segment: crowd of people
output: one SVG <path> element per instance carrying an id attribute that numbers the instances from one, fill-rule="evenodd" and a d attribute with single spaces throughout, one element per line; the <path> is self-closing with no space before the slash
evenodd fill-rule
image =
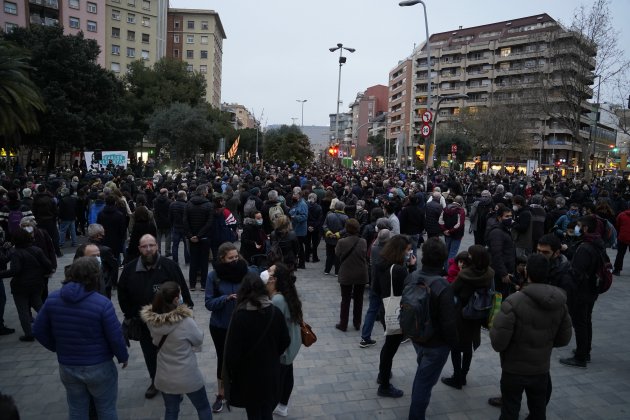
<path id="1" fill-rule="evenodd" d="M 431 290 L 431 321 L 436 331 L 428 341 L 412 341 L 418 358 L 408 418 L 423 419 L 434 387 L 450 355 L 454 372 L 440 381 L 457 390 L 464 388 L 485 320 L 467 318 L 462 312 L 480 288 L 501 292 L 504 302 L 489 333 L 493 348 L 502 355 L 501 397 L 490 398 L 489 403 L 502 407 L 501 419 L 518 419 L 522 390 L 527 393 L 531 420 L 542 418 L 552 393 L 549 360 L 552 348 L 568 345 L 574 329 L 577 348 L 559 362 L 570 367 L 586 368 L 591 359 L 593 310 L 599 293 L 599 273 L 608 260 L 606 248 L 617 248 L 613 275 L 620 275 L 630 239 L 630 183 L 619 176 L 590 181 L 553 175 L 455 173 L 337 168 L 316 164 L 308 168 L 282 164 L 261 166 L 220 164 L 138 178 L 123 169 L 84 173 L 77 169 L 41 177 L 27 172 L 0 176 L 0 278 L 8 278 L 22 329 L 21 341 L 37 341 L 58 355 L 61 380 L 67 391 L 70 418 L 86 418 L 88 412 L 100 419 L 116 418 L 117 372 L 113 357 L 126 368 L 129 340 L 139 342 L 150 380 L 145 398 L 163 394 L 166 419 L 177 418 L 182 395 L 186 394 L 203 420 L 232 406 L 245 407 L 249 419 L 286 416 L 293 387 L 293 362 L 301 347 L 302 304 L 295 284 L 306 264 L 319 262 L 321 240 L 326 253 L 322 276 L 336 276 L 340 286 L 339 322 L 333 327 L 345 333 L 350 325 L 361 332 L 360 348 L 376 346 L 371 334 L 377 321 L 383 321 L 383 299 L 401 295 L 406 284 L 425 283 Z M 198 288 L 205 294 L 205 308 L 211 312 L 209 328 L 217 358 L 216 398 L 211 405 L 195 355 L 204 335 L 192 317 L 193 301 L 190 293 Z M 405 394 L 391 383 L 392 362 L 400 345 L 407 339 L 402 332 L 387 335 L 380 353 L 377 396 L 399 398 Z M 87 237 L 64 272 L 63 287 L 48 294 L 48 283 L 69 240 L 72 246 L 80 245 L 77 236 Z M 6 296 L 3 284 L 0 288 L 0 336 L 16 332 L 4 323 Z M 459 252 L 465 234 L 473 235 L 475 245 Z M 121 324 L 110 301 L 115 294 L 124 318 Z M 181 243 L 188 274 L 179 265 Z M 368 309 L 362 310 L 367 287 Z"/>

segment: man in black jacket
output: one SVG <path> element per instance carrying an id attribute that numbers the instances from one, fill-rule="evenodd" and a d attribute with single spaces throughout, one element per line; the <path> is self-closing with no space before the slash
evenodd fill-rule
<path id="1" fill-rule="evenodd" d="M 212 203 L 206 198 L 208 194 L 208 189 L 206 185 L 201 185 L 197 187 L 194 195 L 187 204 L 184 214 L 184 224 L 186 235 L 190 242 L 190 256 L 189 279 L 190 289 L 195 289 L 197 281 L 197 273 L 201 272 L 201 289 L 204 290 L 204 285 L 208 272 L 208 264 L 210 249 L 211 228 L 213 222 L 214 208 Z"/>
<path id="2" fill-rule="evenodd" d="M 413 254 L 416 255 L 417 247 L 420 238 L 425 228 L 425 210 L 419 206 L 419 198 L 416 194 L 409 197 L 409 203 L 404 206 L 399 216 L 400 226 L 400 233 L 409 236 L 411 241 Z"/>
<path id="3" fill-rule="evenodd" d="M 168 190 L 165 188 L 160 189 L 160 195 L 153 201 L 153 212 L 157 230 L 157 240 L 159 252 L 167 257 L 171 257 L 171 226 L 169 222 L 169 209 L 171 201 L 168 196 Z M 164 239 L 164 248 L 162 248 L 162 239 Z"/>
<path id="4" fill-rule="evenodd" d="M 409 416 L 409 420 L 424 419 L 426 410 L 430 402 L 431 390 L 438 380 L 449 355 L 451 348 L 455 348 L 458 344 L 456 324 L 457 315 L 454 300 L 453 290 L 444 279 L 440 278 L 431 282 L 429 286 L 431 290 L 430 304 L 431 320 L 435 333 L 428 341 L 422 343 L 414 342 L 413 344 L 417 354 L 418 367 L 414 378 Z M 422 245 L 422 268 L 410 274 L 405 281 L 405 283 L 422 281 L 423 278 L 439 276 L 447 256 L 446 245 L 438 238 L 430 238 Z"/>
<path id="5" fill-rule="evenodd" d="M 105 207 L 99 213 L 96 219 L 97 223 L 103 227 L 104 231 L 104 235 L 101 239 L 103 245 L 108 246 L 112 251 L 117 261 L 119 261 L 120 254 L 123 252 L 123 248 L 127 235 L 127 220 L 120 209 L 116 204 L 116 197 L 110 193 L 105 199 Z"/>
<path id="6" fill-rule="evenodd" d="M 118 282 L 119 264 L 115 255 L 111 248 L 101 243 L 101 242 L 105 235 L 105 231 L 102 225 L 98 224 L 93 224 L 88 226 L 87 232 L 88 236 L 88 244 L 92 244 L 98 246 L 101 263 L 101 269 L 103 273 L 103 277 L 105 289 L 105 295 L 111 299 L 111 290 L 116 287 Z M 74 258 L 75 260 L 82 256 L 91 256 L 85 253 L 85 247 L 79 247 L 76 252 Z"/>
<path id="7" fill-rule="evenodd" d="M 172 240 L 172 248 L 171 252 L 173 261 L 178 262 L 179 260 L 179 245 L 180 241 L 183 242 L 184 250 L 184 259 L 186 264 L 190 264 L 190 256 L 188 242 L 186 238 L 186 231 L 184 223 L 184 214 L 186 210 L 186 204 L 187 196 L 186 191 L 180 190 L 177 194 L 176 200 L 169 205 L 168 217 L 169 223 L 172 228 L 172 232 L 171 236 Z"/>
<path id="8" fill-rule="evenodd" d="M 513 222 L 511 209 L 499 204 L 494 221 L 488 223 L 486 237 L 486 243 L 489 248 L 491 256 L 491 266 L 495 273 L 495 285 L 497 290 L 507 297 L 512 289 L 512 277 L 515 271 L 516 265 L 516 252 L 514 243 L 511 236 L 510 231 Z"/>
<path id="9" fill-rule="evenodd" d="M 40 184 L 37 188 L 38 194 L 34 197 L 32 212 L 39 228 L 45 230 L 50 236 L 53 242 L 56 254 L 59 258 L 63 255 L 59 246 L 59 233 L 57 223 L 58 208 L 53 196 L 48 191 L 44 184 Z"/>
<path id="10" fill-rule="evenodd" d="M 160 256 L 156 240 L 152 235 L 146 234 L 141 237 L 139 243 L 140 256 L 126 265 L 121 274 L 119 282 L 118 293 L 119 304 L 126 320 L 133 318 L 139 318 L 139 312 L 143 306 L 151 303 L 161 284 L 167 281 L 176 281 L 180 287 L 184 302 L 192 309 L 193 303 L 182 272 L 178 265 L 171 260 Z M 153 383 L 155 377 L 157 365 L 157 347 L 152 343 L 152 339 L 149 331 L 145 324 L 141 322 L 141 337 L 139 341 L 148 371 L 152 382 L 145 394 L 145 398 L 154 398 L 158 392 Z"/>
<path id="11" fill-rule="evenodd" d="M 59 202 L 59 244 L 60 248 L 64 246 L 67 231 L 70 230 L 71 243 L 72 247 L 77 246 L 76 230 L 76 226 L 75 222 L 76 218 L 77 200 L 75 196 L 71 195 L 69 189 L 64 187 L 60 192 L 61 198 Z"/>

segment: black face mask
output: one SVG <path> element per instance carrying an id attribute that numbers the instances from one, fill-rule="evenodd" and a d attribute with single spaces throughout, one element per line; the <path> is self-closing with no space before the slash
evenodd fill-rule
<path id="1" fill-rule="evenodd" d="M 508 229 L 512 227 L 513 219 L 511 218 L 507 218 L 509 219 L 503 219 L 502 221 L 502 225 Z"/>

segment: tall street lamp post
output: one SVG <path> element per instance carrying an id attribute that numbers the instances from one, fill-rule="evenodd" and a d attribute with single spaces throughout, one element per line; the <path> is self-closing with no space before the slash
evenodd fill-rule
<path id="1" fill-rule="evenodd" d="M 400 2 L 398 6 L 404 7 L 413 6 L 417 4 L 422 4 L 424 12 L 425 28 L 427 59 L 427 65 L 428 69 L 427 76 L 428 83 L 427 84 L 427 97 L 426 106 L 427 110 L 431 110 L 432 82 L 431 51 L 429 37 L 428 21 L 426 7 L 425 3 L 421 0 L 406 0 Z M 409 119 L 409 147 L 412 143 L 412 130 L 415 123 L 414 118 L 414 103 L 415 95 L 414 95 L 411 103 Z"/>
<path id="2" fill-rule="evenodd" d="M 302 99 L 304 100 L 297 99 L 296 101 L 300 103 L 301 103 L 301 125 L 302 129 L 304 125 L 304 103 L 307 102 L 307 99 Z"/>
<path id="3" fill-rule="evenodd" d="M 346 57 L 343 56 L 343 49 L 353 54 L 356 50 L 354 48 L 344 47 L 342 43 L 338 43 L 336 47 L 329 48 L 329 51 L 332 52 L 339 50 L 339 60 L 338 83 L 338 89 L 336 111 L 335 134 L 335 139 L 339 142 L 339 116 L 340 98 L 340 94 L 341 72 L 342 66 L 346 61 Z"/>

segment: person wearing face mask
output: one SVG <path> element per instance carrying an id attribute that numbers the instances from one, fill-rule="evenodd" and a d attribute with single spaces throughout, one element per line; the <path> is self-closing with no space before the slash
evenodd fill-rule
<path id="1" fill-rule="evenodd" d="M 111 299 L 111 284 L 107 284 L 108 278 L 106 274 L 100 252 L 99 246 L 91 243 L 87 243 L 82 245 L 78 247 L 73 261 L 75 261 L 79 258 L 84 257 L 93 257 L 97 259 L 101 273 L 96 291 L 101 294 Z M 67 265 L 66 270 L 70 267 Z"/>
<path id="2" fill-rule="evenodd" d="M 240 257 L 236 247 L 232 242 L 227 242 L 218 247 L 218 259 L 213 265 L 214 270 L 208 274 L 205 286 L 205 308 L 211 312 L 209 327 L 211 336 L 215 347 L 217 359 L 217 390 L 216 399 L 212 406 L 212 412 L 217 413 L 222 411 L 225 403 L 222 370 L 226 337 L 232 314 L 236 306 L 236 297 L 244 276 L 249 272 L 256 272 L 253 268 L 248 268 L 246 261 Z"/>
<path id="3" fill-rule="evenodd" d="M 156 387 L 161 390 L 164 401 L 165 411 L 164 418 L 168 420 L 178 419 L 179 407 L 185 393 L 196 408 L 199 420 L 212 420 L 212 412 L 206 392 L 203 376 L 198 366 L 195 352 L 200 351 L 203 340 L 203 333 L 199 328 L 193 318 L 193 312 L 184 302 L 180 287 L 176 282 L 168 281 L 161 285 L 154 297 L 152 304 L 144 306 L 140 313 L 150 332 L 154 344 L 158 349 L 155 382 Z"/>
<path id="4" fill-rule="evenodd" d="M 253 214 L 244 218 L 243 225 L 243 231 L 241 237 L 241 243 L 240 252 L 242 256 L 249 264 L 258 265 L 257 256 L 264 256 L 266 253 L 266 244 L 267 236 L 263 227 L 263 222 L 262 213 L 256 210 Z"/>
<path id="5" fill-rule="evenodd" d="M 323 211 L 321 205 L 317 203 L 318 197 L 314 192 L 308 195 L 308 209 L 307 232 L 305 242 L 305 262 L 311 262 L 316 263 L 320 261 L 318 257 L 317 250 L 321 240 L 321 233 L 323 222 Z"/>
<path id="6" fill-rule="evenodd" d="M 297 259 L 297 268 L 304 269 L 305 267 L 305 252 L 304 248 L 307 231 L 308 211 L 308 206 L 306 202 L 302 197 L 302 191 L 300 187 L 294 187 L 293 190 L 292 200 L 293 202 L 289 212 L 294 231 L 297 237 L 299 245 Z"/>
<path id="7" fill-rule="evenodd" d="M 52 270 L 44 279 L 44 286 L 42 292 L 42 302 L 45 302 L 48 295 L 48 284 L 50 276 L 57 270 L 57 257 L 52 239 L 46 230 L 38 228 L 36 220 L 33 216 L 26 216 L 20 222 L 20 227 L 29 233 L 33 240 L 33 245 L 41 249 L 52 264 Z"/>
<path id="8" fill-rule="evenodd" d="M 579 203 L 571 203 L 568 211 L 563 215 L 558 218 L 554 225 L 552 229 L 557 235 L 562 236 L 566 234 L 567 227 L 570 222 L 576 222 L 580 216 L 579 207 Z"/>
<path id="9" fill-rule="evenodd" d="M 513 214 L 512 209 L 500 204 L 496 208 L 495 220 L 492 224 L 488 224 L 486 236 L 486 242 L 491 255 L 491 267 L 495 273 L 494 277 L 496 289 L 506 297 L 514 290 L 511 279 L 516 267 L 516 249 L 510 232 L 513 224 Z"/>
<path id="10" fill-rule="evenodd" d="M 533 247 L 532 236 L 532 215 L 530 210 L 525 201 L 524 197 L 517 195 L 512 198 L 512 208 L 514 217 L 514 223 L 512 224 L 511 233 L 515 244 L 517 256 L 521 256 L 528 257 L 532 252 Z"/>

